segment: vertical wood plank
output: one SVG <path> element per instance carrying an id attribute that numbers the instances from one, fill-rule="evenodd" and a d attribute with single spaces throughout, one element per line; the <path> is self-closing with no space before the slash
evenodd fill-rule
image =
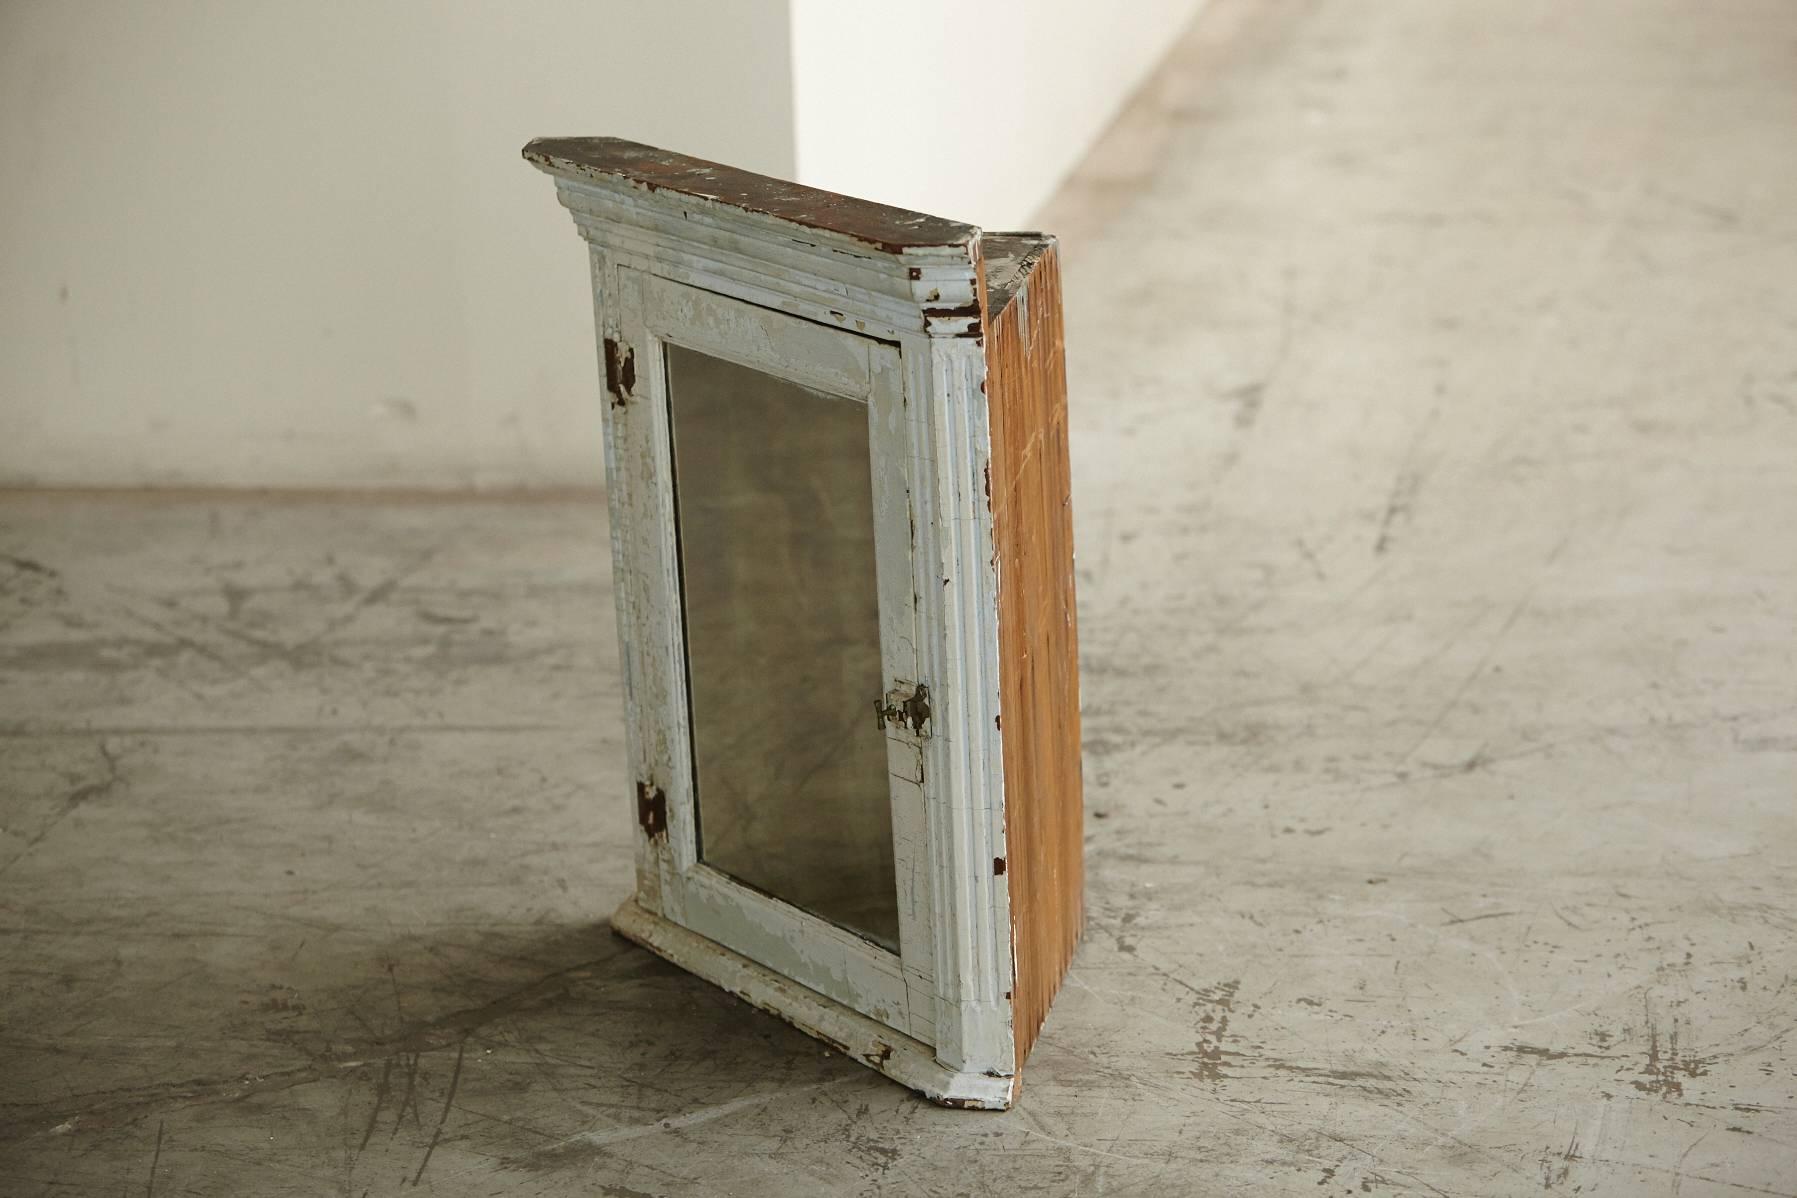
<path id="1" fill-rule="evenodd" d="M 1015 949 L 1014 1024 L 1017 1068 L 1021 1069 L 1072 958 L 1083 924 L 1082 796 L 1070 474 L 1059 265 L 1052 241 L 1035 259 L 1011 301 L 988 321 L 988 386 L 992 450 L 989 484 L 999 565 L 1000 678 L 1006 813 L 1006 858 L 992 864 L 1008 878 Z"/>

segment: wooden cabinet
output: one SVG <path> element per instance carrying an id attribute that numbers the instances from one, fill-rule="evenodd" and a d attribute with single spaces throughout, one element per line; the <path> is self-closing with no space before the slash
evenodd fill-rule
<path id="1" fill-rule="evenodd" d="M 1072 535 L 1058 261 L 1053 238 L 1031 233 L 986 234 L 971 226 L 795 185 L 615 138 L 534 140 L 524 157 L 550 175 L 588 245 L 607 412 L 605 448 L 637 848 L 636 892 L 612 918 L 620 933 L 947 1105 L 1005 1108 L 1079 937 L 1082 914 L 1081 797 Z"/>

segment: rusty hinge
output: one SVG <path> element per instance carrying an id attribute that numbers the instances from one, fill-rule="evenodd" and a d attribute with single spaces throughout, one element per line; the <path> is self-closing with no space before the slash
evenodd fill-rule
<path id="1" fill-rule="evenodd" d="M 611 396 L 613 407 L 623 407 L 632 396 L 636 379 L 634 351 L 630 346 L 608 335 L 603 340 L 605 386 Z"/>
<path id="2" fill-rule="evenodd" d="M 890 725 L 907 730 L 920 739 L 928 738 L 931 714 L 928 686 L 922 683 L 902 684 L 874 702 L 878 726 L 883 729 Z"/>
<path id="3" fill-rule="evenodd" d="M 665 838 L 667 824 L 666 795 L 661 787 L 638 781 L 637 786 L 638 812 L 639 823 L 650 840 Z"/>

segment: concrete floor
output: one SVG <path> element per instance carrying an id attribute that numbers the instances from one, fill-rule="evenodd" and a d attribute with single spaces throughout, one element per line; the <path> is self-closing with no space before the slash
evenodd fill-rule
<path id="1" fill-rule="evenodd" d="M 602 918 L 630 888 L 617 674 L 602 512 L 589 499 L 469 503 L 10 496 L 0 504 L 0 1190 L 8 1194 L 852 1194 L 1797 1194 L 1797 10 L 1784 0 L 1219 1 L 1043 221 L 1066 232 L 1086 705 L 1090 929 L 1009 1114 L 942 1111 L 609 935 Z"/>

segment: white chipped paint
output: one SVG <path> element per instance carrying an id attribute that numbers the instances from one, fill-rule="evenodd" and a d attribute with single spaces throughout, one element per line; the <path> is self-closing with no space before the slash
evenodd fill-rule
<path id="1" fill-rule="evenodd" d="M 591 243 L 598 331 L 633 357 L 636 387 L 623 404 L 607 396 L 607 460 L 633 788 L 642 781 L 666 794 L 666 834 L 652 838 L 639 826 L 635 939 L 650 943 L 645 921 L 656 921 L 655 950 L 819 1035 L 873 1020 L 895 1052 L 881 1070 L 936 1097 L 986 1106 L 1008 1105 L 1014 1062 L 1010 999 L 1013 971 L 1008 889 L 992 873 L 992 859 L 1004 855 L 1002 745 L 998 714 L 997 576 L 985 476 L 989 453 L 982 344 L 973 337 L 977 264 L 974 243 L 886 254 L 839 235 L 669 192 L 644 192 L 619 181 L 550 172 L 580 231 Z M 688 742 L 662 347 L 670 340 L 869 405 L 883 658 L 891 686 L 928 685 L 932 710 L 930 734 L 920 739 L 894 723 L 888 729 L 900 934 L 898 955 L 736 882 L 697 861 Z"/>
<path id="2" fill-rule="evenodd" d="M 955 1069 L 940 1062 L 932 1046 L 830 1001 L 770 969 L 627 901 L 613 914 L 612 925 L 620 933 L 687 970 L 780 1017 L 861 1062 L 939 1102 L 978 1109 L 1007 1109 L 1015 1098 L 1017 1078 Z"/>

